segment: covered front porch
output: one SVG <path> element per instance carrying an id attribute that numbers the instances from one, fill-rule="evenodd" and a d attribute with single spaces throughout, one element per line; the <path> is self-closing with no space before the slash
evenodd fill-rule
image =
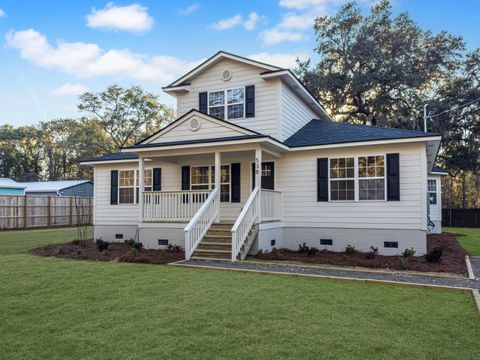
<path id="1" fill-rule="evenodd" d="M 139 228 L 146 227 L 152 228 L 171 225 L 182 226 L 185 234 L 185 257 L 189 259 L 213 224 L 226 224 L 229 228 L 229 241 L 231 245 L 231 260 L 237 259 L 238 253 L 245 249 L 245 241 L 252 236 L 252 229 L 258 230 L 258 224 L 268 222 L 277 222 L 282 220 L 283 203 L 282 192 L 276 187 L 275 168 L 282 153 L 257 143 L 195 148 L 191 149 L 142 149 L 138 151 L 138 183 L 145 185 L 138 189 Z"/>

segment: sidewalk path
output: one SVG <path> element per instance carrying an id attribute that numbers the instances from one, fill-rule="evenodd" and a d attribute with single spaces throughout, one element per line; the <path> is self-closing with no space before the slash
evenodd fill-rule
<path id="1" fill-rule="evenodd" d="M 249 271 L 256 271 L 276 273 L 287 273 L 299 275 L 306 275 L 331 277 L 348 279 L 369 280 L 378 281 L 410 283 L 421 285 L 428 285 L 445 286 L 459 288 L 480 289 L 480 257 L 472 257 L 471 260 L 474 273 L 477 279 L 475 280 L 470 280 L 466 277 L 446 277 L 408 274 L 399 272 L 386 272 L 366 271 L 347 269 L 293 265 L 252 262 L 247 261 L 241 262 L 227 262 L 212 260 L 196 260 L 182 261 L 175 265 L 209 268 L 215 268 L 228 270 Z"/>

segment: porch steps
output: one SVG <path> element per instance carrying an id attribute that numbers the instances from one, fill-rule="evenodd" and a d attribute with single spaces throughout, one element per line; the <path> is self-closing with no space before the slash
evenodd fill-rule
<path id="1" fill-rule="evenodd" d="M 213 259 L 226 261 L 231 260 L 231 228 L 233 227 L 233 223 L 227 223 L 223 222 L 221 223 L 213 224 L 196 249 L 192 256 L 193 259 L 207 259 L 211 260 Z"/>
<path id="2" fill-rule="evenodd" d="M 232 241 L 231 228 L 233 227 L 233 223 L 221 223 L 217 224 L 213 224 L 196 249 L 191 258 L 194 259 L 203 259 L 214 260 L 231 261 L 231 251 Z M 258 232 L 257 226 L 254 225 L 251 230 L 244 245 L 240 251 L 239 258 L 244 259 Z"/>

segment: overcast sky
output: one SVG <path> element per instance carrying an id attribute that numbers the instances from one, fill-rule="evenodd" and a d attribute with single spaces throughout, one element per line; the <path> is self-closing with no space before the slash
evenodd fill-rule
<path id="1" fill-rule="evenodd" d="M 313 55 L 316 40 L 311 26 L 315 16 L 335 13 L 345 0 L 315 0 L 169 1 L 165 0 L 108 2 L 104 1 L 0 0 L 0 33 L 3 44 L 0 48 L 0 124 L 9 123 L 18 126 L 63 117 L 79 117 L 76 107 L 78 95 L 85 91 L 99 91 L 114 83 L 124 86 L 140 85 L 149 91 L 159 94 L 163 102 L 175 105 L 174 99 L 162 92 L 160 88 L 219 50 L 224 50 L 284 67 L 294 66 L 296 57 L 307 58 Z M 480 0 L 394 0 L 394 12 L 407 11 L 424 28 L 436 32 L 443 30 L 463 36 L 471 50 L 480 46 Z M 366 11 L 374 0 L 360 0 L 361 7 Z"/>

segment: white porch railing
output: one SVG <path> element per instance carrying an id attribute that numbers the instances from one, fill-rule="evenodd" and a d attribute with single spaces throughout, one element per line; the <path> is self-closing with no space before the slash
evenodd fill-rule
<path id="1" fill-rule="evenodd" d="M 219 188 L 215 188 L 210 194 L 206 200 L 187 225 L 184 230 L 185 234 L 185 257 L 188 261 L 202 239 L 208 231 L 213 222 L 217 219 L 219 215 L 220 193 Z"/>
<path id="2" fill-rule="evenodd" d="M 261 221 L 278 221 L 282 220 L 283 210 L 283 195 L 281 191 L 262 189 L 261 192 Z"/>
<path id="3" fill-rule="evenodd" d="M 143 207 L 143 222 L 189 222 L 192 218 L 202 205 L 209 195 L 209 191 L 205 191 L 158 191 L 144 192 Z"/>
<path id="4" fill-rule="evenodd" d="M 240 251 L 242 246 L 247 238 L 250 231 L 253 225 L 260 222 L 260 191 L 259 187 L 255 187 L 244 206 L 234 225 L 231 230 L 232 234 L 232 243 L 231 260 L 235 261 Z"/>

